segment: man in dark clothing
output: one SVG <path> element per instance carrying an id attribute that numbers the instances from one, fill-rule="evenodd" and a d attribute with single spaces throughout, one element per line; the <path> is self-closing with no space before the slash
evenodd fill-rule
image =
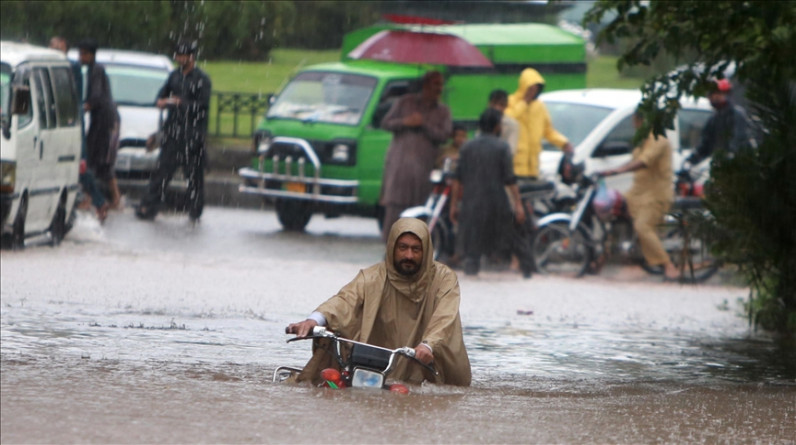
<path id="1" fill-rule="evenodd" d="M 98 46 L 94 40 L 84 40 L 78 45 L 80 63 L 87 66 L 87 74 L 86 97 L 83 106 L 84 111 L 89 112 L 90 120 L 89 129 L 85 136 L 87 167 L 91 169 L 96 177 L 107 184 L 110 190 L 114 206 L 118 205 L 120 198 L 115 178 L 115 170 L 116 148 L 112 143 L 112 133 L 118 124 L 118 113 L 112 96 L 110 83 L 103 66 L 96 63 L 96 53 Z"/>
<path id="2" fill-rule="evenodd" d="M 191 221 L 195 222 L 201 217 L 204 203 L 204 192 L 205 144 L 211 88 L 210 78 L 195 65 L 196 61 L 195 56 L 197 45 L 195 41 L 179 43 L 174 57 L 180 67 L 171 73 L 158 95 L 157 106 L 162 109 L 168 107 L 169 113 L 162 129 L 162 137 L 161 150 L 157 169 L 152 175 L 147 193 L 136 212 L 138 218 L 150 220 L 154 219 L 162 203 L 164 193 L 177 167 L 181 165 L 188 180 L 186 195 L 188 210 Z"/>
<path id="3" fill-rule="evenodd" d="M 734 105 L 730 98 L 732 86 L 728 79 L 717 80 L 714 90 L 709 93 L 708 98 L 712 106 L 716 111 L 707 121 L 702 131 L 701 143 L 686 161 L 691 164 L 696 164 L 718 151 L 724 151 L 731 156 L 744 147 L 754 146 L 754 141 L 751 135 L 748 118 L 744 110 L 740 107 Z"/>
<path id="4" fill-rule="evenodd" d="M 459 210 L 458 199 L 460 189 L 462 194 L 460 235 L 463 239 L 465 258 L 464 272 L 468 275 L 478 274 L 482 254 L 503 236 L 511 237 L 510 244 L 514 253 L 518 258 L 524 278 L 530 278 L 533 265 L 533 260 L 527 231 L 525 227 L 526 213 L 520 198 L 509 145 L 500 139 L 502 113 L 495 109 L 489 108 L 480 115 L 479 125 L 481 132 L 480 136 L 468 142 L 461 148 L 458 166 L 455 173 L 451 195 L 450 214 L 452 222 L 457 223 Z M 514 203 L 513 210 L 506 192 L 507 187 Z"/>

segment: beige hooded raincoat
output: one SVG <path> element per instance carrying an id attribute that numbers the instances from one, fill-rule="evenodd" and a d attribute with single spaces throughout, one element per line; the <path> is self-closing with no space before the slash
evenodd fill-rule
<path id="1" fill-rule="evenodd" d="M 433 383 L 467 386 L 471 384 L 471 369 L 464 343 L 459 313 L 460 291 L 456 274 L 446 266 L 433 260 L 433 248 L 426 224 L 415 218 L 401 218 L 393 225 L 389 234 L 385 261 L 360 271 L 356 278 L 315 310 L 326 316 L 328 328 L 344 337 L 392 349 L 407 346 L 414 347 L 425 341 L 432 347 L 437 377 L 433 375 L 412 359 L 400 358 L 388 378 L 417 384 L 427 379 Z M 423 243 L 423 261 L 420 271 L 409 277 L 400 274 L 393 265 L 394 247 L 398 238 L 405 233 L 414 233 Z M 337 366 L 323 341 L 317 341 L 313 346 L 313 356 L 299 377 L 299 381 L 318 381 L 321 369 Z"/>

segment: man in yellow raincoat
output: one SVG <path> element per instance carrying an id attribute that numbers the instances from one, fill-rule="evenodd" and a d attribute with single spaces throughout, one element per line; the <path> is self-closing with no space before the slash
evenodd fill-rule
<path id="1" fill-rule="evenodd" d="M 308 336 L 316 325 L 326 326 L 343 337 L 391 349 L 414 345 L 417 359 L 424 363 L 433 363 L 437 377 L 413 360 L 403 359 L 398 361 L 390 377 L 404 382 L 418 384 L 426 380 L 434 383 L 467 386 L 471 384 L 471 368 L 463 340 L 462 327 L 459 313 L 460 291 L 456 274 L 446 266 L 433 260 L 433 247 L 427 225 L 416 218 L 400 218 L 392 226 L 388 237 L 385 260 L 360 271 L 356 278 L 344 287 L 334 296 L 319 306 L 306 320 L 288 325 L 286 331 L 301 337 Z M 336 365 L 332 355 L 316 341 L 312 357 L 297 380 L 318 382 L 322 369 Z"/>
<path id="2" fill-rule="evenodd" d="M 666 279 L 677 279 L 681 275 L 664 248 L 656 230 L 674 201 L 674 192 L 672 162 L 672 149 L 669 140 L 663 135 L 655 137 L 651 132 L 641 145 L 635 148 L 632 154 L 632 159 L 619 167 L 601 172 L 604 177 L 634 171 L 633 185 L 625 195 L 629 212 L 633 221 L 633 227 L 638 237 L 644 259 L 651 266 L 663 266 Z M 643 122 L 643 115 L 637 110 L 634 116 L 634 126 L 638 129 Z"/>
<path id="3" fill-rule="evenodd" d="M 535 69 L 527 68 L 522 71 L 519 79 L 517 91 L 509 97 L 508 106 L 505 110 L 505 114 L 515 119 L 519 124 L 519 134 L 516 153 L 514 157 L 514 164 L 515 174 L 520 178 L 529 178 L 536 179 L 539 175 L 539 157 L 542 150 L 542 137 L 568 153 L 572 153 L 573 149 L 567 138 L 555 130 L 546 106 L 537 99 L 545 84 L 543 77 Z"/>

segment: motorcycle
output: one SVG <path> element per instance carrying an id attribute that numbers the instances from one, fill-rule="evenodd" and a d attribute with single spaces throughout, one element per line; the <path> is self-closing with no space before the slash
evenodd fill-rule
<path id="1" fill-rule="evenodd" d="M 288 339 L 288 343 L 301 340 L 324 339 L 330 340 L 333 345 L 332 352 L 340 369 L 328 368 L 321 371 L 320 375 L 324 382 L 319 386 L 340 389 L 349 387 L 360 388 L 383 389 L 401 393 L 408 393 L 409 389 L 401 383 L 388 384 L 387 379 L 398 357 L 402 356 L 413 360 L 420 364 L 434 375 L 438 375 L 432 365 L 427 365 L 419 361 L 415 356 L 415 350 L 407 346 L 391 350 L 386 348 L 352 340 L 340 336 L 324 327 L 315 326 L 311 336 Z M 274 371 L 273 382 L 279 382 L 284 381 L 302 372 L 301 368 L 281 366 Z"/>
<path id="2" fill-rule="evenodd" d="M 608 256 L 616 255 L 637 263 L 649 273 L 663 274 L 662 266 L 650 266 L 645 262 L 623 197 L 617 191 L 605 188 L 599 175 L 581 175 L 576 187 L 577 203 L 572 213 L 559 212 L 548 215 L 540 220 L 533 241 L 533 249 L 537 270 L 543 273 L 579 277 L 590 271 L 597 273 Z M 696 283 L 709 279 L 719 268 L 719 261 L 710 254 L 708 238 L 694 232 L 692 213 L 704 218 L 711 218 L 703 207 L 701 198 L 695 195 L 699 189 L 687 171 L 681 170 L 678 174 L 678 190 L 688 191 L 690 196 L 677 196 L 671 210 L 665 216 L 661 231 L 661 240 L 672 262 L 682 272 L 682 282 Z"/>

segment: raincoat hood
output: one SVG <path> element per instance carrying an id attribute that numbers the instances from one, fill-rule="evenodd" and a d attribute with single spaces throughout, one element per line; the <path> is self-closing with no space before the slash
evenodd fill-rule
<path id="1" fill-rule="evenodd" d="M 537 84 L 545 85 L 544 78 L 540 75 L 538 71 L 532 68 L 525 68 L 522 72 L 518 81 L 518 90 L 510 96 L 509 102 L 516 101 L 522 101 L 526 91 L 531 86 Z"/>
<path id="2" fill-rule="evenodd" d="M 433 246 L 427 224 L 416 218 L 400 218 L 393 224 L 388 237 L 385 260 L 388 280 L 399 293 L 413 301 L 417 301 L 423 298 L 424 292 L 435 273 L 435 267 L 433 256 Z M 398 272 L 394 264 L 395 245 L 399 237 L 407 233 L 415 234 L 421 241 L 423 252 L 422 263 L 419 271 L 413 275 L 406 276 Z"/>

